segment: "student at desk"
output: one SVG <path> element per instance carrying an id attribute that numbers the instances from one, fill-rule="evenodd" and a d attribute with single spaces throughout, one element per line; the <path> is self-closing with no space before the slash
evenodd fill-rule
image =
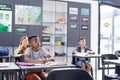
<path id="1" fill-rule="evenodd" d="M 20 43 L 18 48 L 14 51 L 14 55 L 25 54 L 26 49 L 28 46 L 28 37 L 26 36 L 22 36 L 20 40 Z M 21 56 L 15 59 L 18 61 L 23 61 L 24 59 L 24 55 Z"/>
<path id="2" fill-rule="evenodd" d="M 86 41 L 84 37 L 80 37 L 80 39 L 78 41 L 79 46 L 77 46 L 75 50 L 74 49 L 73 54 L 80 54 L 83 53 L 81 54 L 90 53 L 95 53 L 87 46 L 86 45 Z M 92 66 L 91 65 L 88 60 L 88 58 L 76 58 L 75 63 L 75 65 L 80 66 L 82 69 L 87 71 L 88 73 L 90 71 Z"/>
<path id="3" fill-rule="evenodd" d="M 54 61 L 54 59 L 49 52 L 48 52 L 44 49 L 39 46 L 41 46 L 39 38 L 36 36 L 30 36 L 32 37 L 28 37 L 30 38 L 28 39 L 30 47 L 29 46 L 26 50 L 25 58 L 25 62 L 33 63 L 44 64 L 49 61 Z M 26 79 L 27 80 L 45 80 L 45 73 L 42 69 L 41 71 L 28 72 L 25 77 Z"/>

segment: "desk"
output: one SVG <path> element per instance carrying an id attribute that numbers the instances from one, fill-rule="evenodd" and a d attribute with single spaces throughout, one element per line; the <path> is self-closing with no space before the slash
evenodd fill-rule
<path id="1" fill-rule="evenodd" d="M 107 64 L 111 64 L 120 65 L 120 60 L 104 60 L 104 63 Z"/>
<path id="2" fill-rule="evenodd" d="M 17 79 L 18 80 L 18 77 L 15 75 L 17 75 L 17 71 L 18 73 L 20 68 L 14 63 L 13 62 L 9 62 L 9 66 L 7 67 L 0 67 L 0 71 L 1 75 L 3 73 L 8 73 L 9 75 L 9 77 L 7 77 L 7 80 L 14 80 L 13 77 L 14 75 L 15 80 Z M 5 79 L 1 79 L 2 77 L 1 78 L 0 76 L 0 80 L 4 80 Z"/>
<path id="3" fill-rule="evenodd" d="M 13 61 L 14 62 L 18 62 L 16 61 L 20 62 L 24 62 L 24 54 L 18 54 L 16 55 L 12 55 Z"/>
<path id="4" fill-rule="evenodd" d="M 25 71 L 28 70 L 35 70 L 48 69 L 61 68 L 73 67 L 77 67 L 75 65 L 69 64 L 56 66 L 51 66 L 43 64 L 42 65 L 38 65 L 30 66 L 19 66 L 22 71 L 22 74 L 23 78 L 21 79 L 26 80 L 24 79 L 25 75 Z"/>
<path id="5" fill-rule="evenodd" d="M 100 58 L 102 56 L 99 54 L 81 54 L 83 55 L 79 54 L 74 54 L 73 56 L 84 58 L 95 58 L 95 80 L 97 80 L 97 68 L 98 70 L 97 62 L 97 58 Z"/>

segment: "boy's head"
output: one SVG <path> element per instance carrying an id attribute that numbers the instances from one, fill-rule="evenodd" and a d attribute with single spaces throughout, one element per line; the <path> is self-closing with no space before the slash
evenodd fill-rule
<path id="1" fill-rule="evenodd" d="M 40 43 L 39 37 L 37 36 L 31 36 L 28 38 L 29 44 L 30 46 L 34 48 L 39 48 L 41 44 Z"/>
<path id="2" fill-rule="evenodd" d="M 86 41 L 84 37 L 80 37 L 78 41 L 78 45 L 79 43 L 80 47 L 84 48 L 82 47 L 85 47 L 86 43 Z"/>

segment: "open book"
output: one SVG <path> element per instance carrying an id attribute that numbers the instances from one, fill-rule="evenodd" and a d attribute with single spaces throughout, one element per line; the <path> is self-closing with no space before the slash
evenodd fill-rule
<path id="1" fill-rule="evenodd" d="M 8 67 L 9 65 L 9 63 L 0 63 L 0 67 Z"/>
<path id="2" fill-rule="evenodd" d="M 67 64 L 63 62 L 48 62 L 44 64 L 47 64 L 45 65 L 52 66 L 63 66 Z"/>

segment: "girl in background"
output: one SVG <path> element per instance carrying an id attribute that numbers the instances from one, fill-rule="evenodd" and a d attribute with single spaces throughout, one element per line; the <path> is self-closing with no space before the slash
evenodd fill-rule
<path id="1" fill-rule="evenodd" d="M 24 60 L 24 54 L 26 53 L 26 49 L 28 46 L 28 37 L 26 36 L 22 36 L 20 40 L 20 42 L 19 46 L 14 52 L 15 56 L 20 54 L 20 57 L 16 57 L 15 60 L 16 61 L 23 62 Z M 22 55 L 21 56 L 21 54 L 22 54 Z"/>

